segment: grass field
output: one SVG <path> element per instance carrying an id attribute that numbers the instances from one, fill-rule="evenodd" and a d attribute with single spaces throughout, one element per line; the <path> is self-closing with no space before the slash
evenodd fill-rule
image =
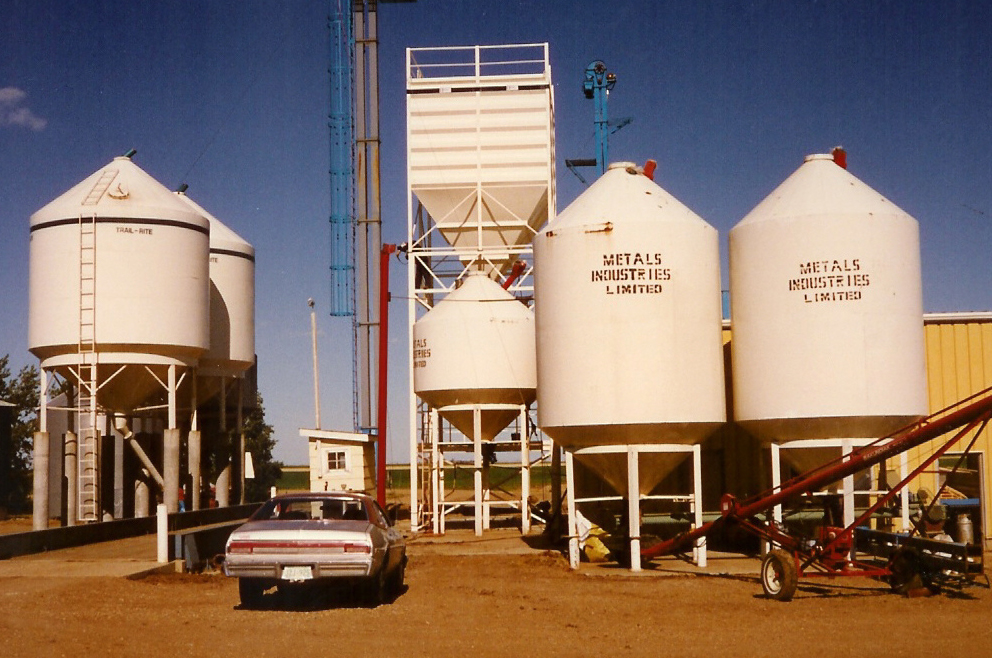
<path id="1" fill-rule="evenodd" d="M 468 464 L 459 464 L 445 469 L 444 477 L 445 489 L 448 493 L 454 490 L 472 491 L 474 487 L 474 469 Z M 493 489 L 501 489 L 511 494 L 518 494 L 521 489 L 520 469 L 495 465 L 490 468 L 490 484 Z M 304 469 L 285 469 L 277 485 L 279 491 L 296 490 L 307 490 L 309 486 L 309 473 Z M 551 478 L 549 465 L 538 465 L 531 468 L 530 474 L 532 494 L 541 499 L 549 496 L 550 488 Z M 409 466 L 404 465 L 389 466 L 387 472 L 387 489 L 400 492 L 409 490 L 410 482 Z"/>

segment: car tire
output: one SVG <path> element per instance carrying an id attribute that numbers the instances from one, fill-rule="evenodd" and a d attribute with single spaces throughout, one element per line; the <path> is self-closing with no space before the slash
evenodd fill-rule
<path id="1" fill-rule="evenodd" d="M 250 609 L 260 607 L 265 588 L 263 583 L 256 579 L 241 577 L 239 580 L 239 594 L 242 607 Z"/>
<path id="2" fill-rule="evenodd" d="M 367 604 L 371 607 L 376 607 L 387 602 L 389 597 L 389 583 L 384 569 L 380 569 L 375 576 L 371 577 L 365 585 L 365 596 Z"/>
<path id="3" fill-rule="evenodd" d="M 404 557 L 399 564 L 390 578 L 390 584 L 389 588 L 391 597 L 398 597 L 402 592 L 404 587 L 406 559 Z"/>

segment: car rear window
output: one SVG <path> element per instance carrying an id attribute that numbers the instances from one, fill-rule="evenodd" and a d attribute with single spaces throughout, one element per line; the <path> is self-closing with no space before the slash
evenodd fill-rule
<path id="1" fill-rule="evenodd" d="M 254 515 L 253 520 L 355 520 L 368 521 L 368 515 L 361 500 L 342 498 L 328 499 L 312 498 L 295 498 L 287 500 L 270 500 Z"/>

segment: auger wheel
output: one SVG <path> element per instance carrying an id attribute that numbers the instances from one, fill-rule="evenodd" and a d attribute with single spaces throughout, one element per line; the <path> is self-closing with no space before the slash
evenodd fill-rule
<path id="1" fill-rule="evenodd" d="M 780 601 L 790 601 L 797 590 L 798 581 L 796 564 L 793 555 L 781 549 L 774 549 L 769 552 L 763 560 L 760 574 L 763 591 L 767 597 Z"/>

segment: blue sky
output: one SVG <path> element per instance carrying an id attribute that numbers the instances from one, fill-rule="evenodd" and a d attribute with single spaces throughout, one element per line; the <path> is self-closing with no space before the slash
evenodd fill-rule
<path id="1" fill-rule="evenodd" d="M 659 160 L 656 181 L 718 229 L 725 259 L 728 230 L 801 164 L 805 154 L 846 146 L 850 171 L 920 220 L 926 312 L 992 311 L 992 5 L 967 1 L 706 2 L 421 0 L 379 6 L 384 240 L 401 243 L 406 238 L 404 51 L 406 47 L 549 42 L 555 84 L 559 209 L 564 209 L 584 187 L 564 166 L 564 158 L 593 157 L 592 104 L 580 92 L 585 65 L 600 58 L 619 79 L 610 99 L 610 116 L 634 119 L 609 142 L 612 160 Z M 9 353 L 14 368 L 34 362 L 26 347 L 28 220 L 32 213 L 127 149 L 137 148 L 136 163 L 171 189 L 186 181 L 192 198 L 251 243 L 257 251 L 257 345 L 260 387 L 278 442 L 275 456 L 289 463 L 304 463 L 307 454 L 296 428 L 314 422 L 308 296 L 317 299 L 323 427 L 351 428 L 350 323 L 329 316 L 327 1 L 238 0 L 6 0 L 0 13 L 0 263 L 0 354 Z M 406 305 L 392 304 L 389 461 L 407 461 Z M 405 295 L 405 270 L 397 265 L 392 274 L 394 297 Z"/>

